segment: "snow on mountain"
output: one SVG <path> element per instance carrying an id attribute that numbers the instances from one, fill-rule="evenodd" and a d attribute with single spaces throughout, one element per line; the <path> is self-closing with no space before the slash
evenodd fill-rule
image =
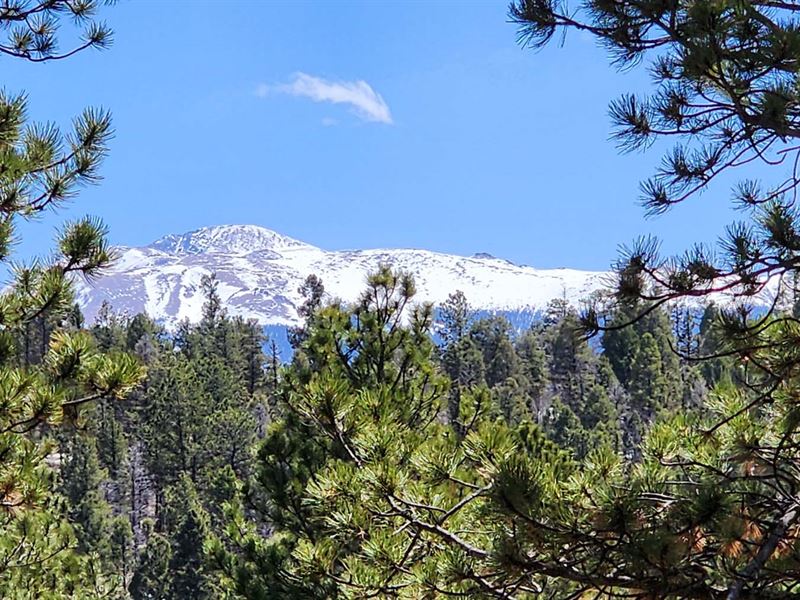
<path id="1" fill-rule="evenodd" d="M 193 254 L 210 253 L 245 254 L 260 250 L 277 250 L 291 248 L 312 248 L 308 245 L 265 228 L 251 225 L 234 225 L 230 226 L 207 227 L 184 234 L 170 234 L 152 243 L 149 247 L 170 254 Z"/>
<path id="2" fill-rule="evenodd" d="M 204 228 L 184 234 L 166 236 L 145 247 L 119 248 L 119 260 L 106 275 L 90 283 L 79 281 L 77 287 L 78 299 L 88 320 L 92 321 L 104 300 L 116 310 L 134 314 L 143 311 L 170 326 L 185 318 L 196 322 L 200 317 L 203 300 L 199 284 L 203 276 L 215 272 L 219 283 L 219 292 L 230 314 L 255 319 L 265 325 L 297 325 L 300 321 L 296 310 L 304 301 L 297 290 L 310 273 L 321 278 L 328 294 L 348 301 L 355 300 L 363 288 L 367 274 L 383 263 L 411 272 L 417 281 L 418 300 L 440 303 L 456 290 L 462 290 L 473 307 L 480 310 L 515 312 L 541 310 L 552 298 L 563 297 L 576 304 L 607 281 L 606 273 L 561 269 L 539 270 L 482 254 L 466 257 L 413 249 L 327 251 L 258 226 L 248 225 L 231 225 Z"/>

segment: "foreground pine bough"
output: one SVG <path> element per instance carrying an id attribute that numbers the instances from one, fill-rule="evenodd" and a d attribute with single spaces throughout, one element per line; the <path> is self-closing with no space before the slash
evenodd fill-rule
<path id="1" fill-rule="evenodd" d="M 798 581 L 798 348 L 800 324 L 791 310 L 755 318 L 744 308 L 720 316 L 720 344 L 707 359 L 733 361 L 732 381 L 717 386 L 698 410 L 668 411 L 644 438 L 639 459 L 630 461 L 602 444 L 576 463 L 526 428 L 481 418 L 485 403 L 479 390 L 464 390 L 450 405 L 451 426 L 439 422 L 434 405 L 446 392 L 415 362 L 429 353 L 420 335 L 429 317 L 418 311 L 408 329 L 397 324 L 396 312 L 408 299 L 409 285 L 385 272 L 373 278 L 361 305 L 353 310 L 331 307 L 317 313 L 303 349 L 308 372 L 286 388 L 286 415 L 262 450 L 264 483 L 283 483 L 266 502 L 277 531 L 270 542 L 257 543 L 244 533 L 245 512 L 233 510 L 233 537 L 243 544 L 238 563 L 217 544 L 214 553 L 240 587 L 252 575 L 265 577 L 264 592 L 302 597 L 521 597 L 795 598 Z M 680 144 L 667 155 L 659 172 L 641 187 L 647 209 L 658 213 L 708 188 L 720 173 L 758 161 L 775 167 L 778 182 L 768 187 L 747 179 L 738 186 L 734 200 L 751 210 L 751 224 L 731 226 L 718 257 L 700 246 L 677 259 L 661 260 L 655 243 L 646 240 L 633 246 L 618 266 L 619 284 L 613 301 L 589 308 L 583 322 L 588 331 L 616 332 L 651 315 L 673 299 L 727 290 L 746 298 L 758 292 L 771 277 L 781 277 L 787 286 L 794 285 L 800 237 L 793 193 L 797 185 L 798 128 L 797 65 L 800 43 L 795 3 L 749 2 L 585 2 L 576 8 L 554 0 L 521 0 L 510 8 L 524 44 L 543 45 L 561 30 L 577 29 L 597 36 L 623 66 L 651 57 L 657 87 L 651 98 L 623 97 L 611 110 L 623 148 L 642 148 L 661 137 L 675 137 Z M 307 458 L 317 456 L 319 463 L 310 469 Z"/>
<path id="2" fill-rule="evenodd" d="M 53 442 L 43 437 L 49 427 L 63 422 L 78 423 L 80 409 L 97 400 L 113 401 L 127 394 L 142 379 L 142 368 L 130 354 L 99 352 L 91 336 L 75 321 L 70 280 L 76 276 L 93 277 L 111 263 L 104 228 L 100 222 L 86 218 L 67 225 L 58 237 L 56 250 L 49 260 L 13 266 L 14 282 L 0 294 L 0 449 L 3 457 L 0 476 L 0 597 L 9 598 L 97 597 L 111 592 L 119 583 L 92 554 L 78 551 L 76 533 L 55 487 L 54 475 L 45 458 L 58 459 Z M 64 136 L 53 126 L 28 123 L 26 112 L 27 101 L 23 93 L 14 94 L 0 93 L 0 259 L 9 267 L 16 220 L 34 218 L 44 210 L 55 208 L 74 195 L 78 187 L 95 182 L 112 132 L 108 113 L 89 109 L 74 121 L 73 131 Z M 89 47 L 102 48 L 110 42 L 110 32 L 96 20 L 95 2 L 54 1 L 45 3 L 9 2 L 0 7 L 0 55 L 36 62 L 59 60 Z M 66 16 L 84 29 L 72 49 L 58 53 L 57 33 Z"/>
<path id="3" fill-rule="evenodd" d="M 651 57 L 657 85 L 652 98 L 625 97 L 611 106 L 621 143 L 633 149 L 670 135 L 680 143 L 643 189 L 645 205 L 657 213 L 710 187 L 719 173 L 763 161 L 778 174 L 771 187 L 744 180 L 734 198 L 750 210 L 750 223 L 731 227 L 718 255 L 700 247 L 676 259 L 661 259 L 652 241 L 635 244 L 618 266 L 618 290 L 579 316 L 563 303 L 552 303 L 543 322 L 515 340 L 502 319 L 473 319 L 463 295 L 455 294 L 443 309 L 442 348 L 433 345 L 433 307 L 414 303 L 414 279 L 385 267 L 374 273 L 356 305 L 325 304 L 321 281 L 311 278 L 303 287 L 305 324 L 292 332 L 294 360 L 282 369 L 275 351 L 268 361 L 255 324 L 225 315 L 213 278 L 203 280 L 204 310 L 199 325 L 184 324 L 171 337 L 144 315 L 124 320 L 109 312 L 87 333 L 73 309 L 68 281 L 72 274 L 95 275 L 110 259 L 100 223 L 85 219 L 65 228 L 54 260 L 18 269 L 14 287 L 0 298 L 0 374 L 3 528 L 0 534 L 0 593 L 3 597 L 264 598 L 748 598 L 791 599 L 800 595 L 800 482 L 798 304 L 756 316 L 746 310 L 707 311 L 699 325 L 691 313 L 665 314 L 671 300 L 727 289 L 745 300 L 776 276 L 793 295 L 800 242 L 795 205 L 800 31 L 793 2 L 587 2 L 573 8 L 551 0 L 521 0 L 510 7 L 525 44 L 543 44 L 562 29 L 579 29 L 598 37 L 624 65 Z M 88 111 L 61 152 L 60 135 L 46 128 L 25 128 L 24 98 L 0 99 L 0 190 L 2 254 L 6 259 L 14 221 L 65 200 L 78 184 L 93 181 L 111 129 L 106 114 Z M 61 2 L 3 7 L 0 22 L 28 25 L 33 10 L 48 20 L 27 32 L 14 28 L 0 52 L 31 60 L 56 59 L 54 36 L 60 13 L 89 24 L 84 43 L 102 47 L 109 34 L 91 21 L 93 3 Z M 143 375 L 139 360 L 149 366 L 148 377 L 126 404 L 108 402 L 130 392 Z M 577 332 L 581 325 L 590 333 L 604 332 L 598 353 Z M 55 431 L 60 457 L 42 440 L 44 431 Z M 58 467 L 58 483 L 43 461 L 48 455 Z M 57 431 L 45 427 L 65 420 L 78 426 Z"/>
<path id="4" fill-rule="evenodd" d="M 430 341 L 431 307 L 410 307 L 414 285 L 409 277 L 385 270 L 373 276 L 359 306 L 322 306 L 311 315 L 294 363 L 284 374 L 283 417 L 271 426 L 261 450 L 254 483 L 228 505 L 229 538 L 210 542 L 209 548 L 217 563 L 246 597 L 488 597 L 525 598 L 542 594 L 555 598 L 604 597 L 725 598 L 730 597 L 789 598 L 798 565 L 797 528 L 787 519 L 780 488 L 791 492 L 790 467 L 768 462 L 765 440 L 778 449 L 785 420 L 743 409 L 751 400 L 747 389 L 723 382 L 698 406 L 657 410 L 663 418 L 647 433 L 637 460 L 626 459 L 613 436 L 598 439 L 582 459 L 552 441 L 552 422 L 503 417 L 497 396 L 484 386 L 448 382 L 435 366 L 435 348 Z M 268 540 L 252 520 L 252 498 L 262 498 L 262 516 L 275 529 Z M 762 444 L 751 452 L 743 443 L 757 435 Z M 413 310 L 407 326 L 399 317 L 402 311 Z M 770 518 L 782 528 L 765 529 Z M 649 407 L 638 407 L 643 419 Z"/>

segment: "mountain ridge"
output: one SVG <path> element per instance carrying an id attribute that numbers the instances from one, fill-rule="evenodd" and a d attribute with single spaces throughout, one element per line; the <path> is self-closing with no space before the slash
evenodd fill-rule
<path id="1" fill-rule="evenodd" d="M 367 274 L 383 263 L 408 271 L 416 278 L 419 300 L 440 303 L 453 291 L 462 290 L 475 310 L 530 312 L 540 310 L 553 298 L 564 297 L 573 305 L 607 283 L 609 273 L 571 269 L 537 269 L 480 252 L 470 257 L 418 249 L 374 249 L 329 251 L 257 225 L 220 225 L 164 236 L 143 247 L 117 247 L 119 259 L 106 274 L 91 283 L 81 280 L 76 283 L 77 299 L 89 321 L 93 320 L 105 300 L 116 310 L 131 314 L 145 312 L 170 327 L 185 319 L 196 321 L 200 318 L 202 303 L 199 284 L 203 276 L 216 272 L 221 297 L 230 314 L 255 319 L 265 325 L 293 326 L 301 323 L 296 309 L 304 302 L 298 289 L 307 276 L 313 273 L 320 277 L 329 295 L 347 301 L 355 300 L 363 288 Z"/>

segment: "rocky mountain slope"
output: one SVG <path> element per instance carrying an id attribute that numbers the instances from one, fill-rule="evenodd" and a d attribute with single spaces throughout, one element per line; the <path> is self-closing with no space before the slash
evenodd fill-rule
<path id="1" fill-rule="evenodd" d="M 258 226 L 248 225 L 230 225 L 204 228 L 183 234 L 169 235 L 145 247 L 118 248 L 120 258 L 109 273 L 94 282 L 78 282 L 78 299 L 88 320 L 92 321 L 104 300 L 116 310 L 135 314 L 143 311 L 171 327 L 184 318 L 194 321 L 199 320 L 203 301 L 200 286 L 202 275 L 215 273 L 219 282 L 219 292 L 230 314 L 255 319 L 265 325 L 291 326 L 299 323 L 297 308 L 303 301 L 297 289 L 311 273 L 320 276 L 330 296 L 354 301 L 363 288 L 366 275 L 383 263 L 411 272 L 416 278 L 419 300 L 441 303 L 455 290 L 463 291 L 472 306 L 479 310 L 509 313 L 538 311 L 554 298 L 563 296 L 575 304 L 608 281 L 605 273 L 566 269 L 539 270 L 482 254 L 466 257 L 412 249 L 394 249 L 327 251 Z"/>

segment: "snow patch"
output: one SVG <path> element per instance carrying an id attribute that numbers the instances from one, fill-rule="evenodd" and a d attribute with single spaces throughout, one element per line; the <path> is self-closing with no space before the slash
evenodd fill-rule
<path id="1" fill-rule="evenodd" d="M 309 274 L 320 276 L 329 296 L 353 302 L 363 290 L 368 274 L 383 264 L 409 272 L 415 277 L 418 291 L 416 300 L 440 304 L 454 291 L 461 290 L 476 310 L 521 312 L 541 310 L 551 299 L 563 297 L 576 304 L 608 281 L 606 273 L 567 269 L 539 270 L 482 254 L 466 257 L 415 249 L 390 249 L 326 251 L 262 227 L 251 225 L 229 225 L 203 228 L 188 233 L 168 235 L 143 248 L 118 248 L 119 260 L 106 275 L 90 283 L 78 281 L 77 295 L 88 320 L 93 320 L 103 300 L 108 300 L 116 310 L 133 314 L 144 312 L 172 327 L 184 318 L 194 322 L 200 319 L 203 300 L 199 285 L 203 276 L 215 272 L 220 283 L 219 292 L 230 313 L 254 319 L 265 325 L 293 326 L 301 323 L 296 309 L 304 302 L 298 289 Z"/>

